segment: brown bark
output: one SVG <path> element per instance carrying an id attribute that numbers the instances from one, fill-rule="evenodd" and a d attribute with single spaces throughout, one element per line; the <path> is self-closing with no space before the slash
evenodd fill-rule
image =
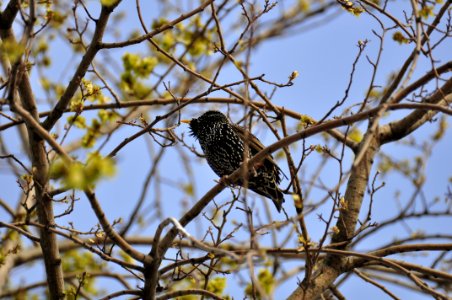
<path id="1" fill-rule="evenodd" d="M 46 227 L 53 227 L 55 224 L 52 198 L 48 195 L 49 165 L 44 141 L 40 136 L 36 134 L 32 126 L 27 125 L 27 128 L 31 153 L 31 157 L 36 201 L 38 218 L 39 222 Z M 40 230 L 41 248 L 43 253 L 48 283 L 49 291 L 51 299 L 64 299 L 64 283 L 60 257 L 56 235 L 44 228 Z M 35 120 L 39 120 L 35 101 L 27 73 L 23 72 L 22 76 L 18 76 L 19 82 L 18 86 L 22 104 L 27 111 L 33 116 Z"/>
<path id="2" fill-rule="evenodd" d="M 341 243 L 339 249 L 345 249 L 350 242 L 355 233 L 355 229 L 368 181 L 374 158 L 379 149 L 379 143 L 376 137 L 372 135 L 369 146 L 360 162 L 356 167 L 352 169 L 345 194 L 347 208 L 340 211 L 336 226 L 340 231 L 333 236 L 332 243 Z M 314 269 L 320 270 L 314 274 L 309 282 L 302 282 L 290 296 L 288 299 L 317 299 L 342 273 L 346 263 L 346 258 L 332 254 L 328 254 L 323 260 L 319 261 Z"/>

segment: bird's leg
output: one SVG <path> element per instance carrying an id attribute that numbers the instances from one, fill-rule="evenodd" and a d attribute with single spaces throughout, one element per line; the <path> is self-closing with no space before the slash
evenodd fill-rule
<path id="1" fill-rule="evenodd" d="M 220 178 L 218 182 L 226 186 L 230 186 L 233 185 L 233 182 L 230 180 L 228 175 L 224 175 L 221 177 Z"/>
<path id="2" fill-rule="evenodd" d="M 257 168 L 254 166 L 253 165 L 250 171 L 251 178 L 252 177 L 257 177 L 258 173 L 257 175 Z"/>
<path id="3" fill-rule="evenodd" d="M 252 166 L 250 172 L 251 170 L 250 175 L 253 177 L 257 177 L 258 175 L 257 170 L 263 166 L 264 164 L 263 162 L 259 162 L 257 163 Z"/>

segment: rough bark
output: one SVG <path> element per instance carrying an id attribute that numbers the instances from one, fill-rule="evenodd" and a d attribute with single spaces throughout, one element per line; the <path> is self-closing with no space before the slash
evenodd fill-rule
<path id="1" fill-rule="evenodd" d="M 38 135 L 34 131 L 33 127 L 27 124 L 27 128 L 31 152 L 31 156 L 36 204 L 37 213 L 39 222 L 46 227 L 40 230 L 41 248 L 43 253 L 48 283 L 48 286 L 51 299 L 65 299 L 63 273 L 61 265 L 61 258 L 59 252 L 56 234 L 46 229 L 55 225 L 52 198 L 48 195 L 49 165 L 44 140 Z M 35 120 L 39 120 L 35 101 L 29 80 L 28 74 L 25 72 L 20 76 L 18 85 L 21 101 L 24 108 L 33 116 Z"/>
<path id="2" fill-rule="evenodd" d="M 332 237 L 332 243 L 340 243 L 339 249 L 346 249 L 351 240 L 354 235 L 366 188 L 369 180 L 370 172 L 373 164 L 374 158 L 379 149 L 379 143 L 376 137 L 372 136 L 368 147 L 363 158 L 357 166 L 352 169 L 345 194 L 347 208 L 340 211 L 336 226 L 340 231 Z M 346 257 L 329 254 L 323 260 L 319 261 L 314 269 L 318 270 L 311 278 L 310 282 L 302 282 L 290 296 L 288 299 L 317 299 L 342 273 L 346 264 Z"/>

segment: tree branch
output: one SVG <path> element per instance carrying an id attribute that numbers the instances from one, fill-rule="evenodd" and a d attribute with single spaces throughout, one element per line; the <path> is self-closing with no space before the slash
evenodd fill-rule
<path id="1" fill-rule="evenodd" d="M 8 4 L 5 9 L 1 14 L 0 12 L 0 30 L 7 30 L 11 29 L 12 25 L 17 14 L 19 10 L 20 2 L 19 0 L 11 0 Z"/>
<path id="2" fill-rule="evenodd" d="M 47 118 L 43 123 L 43 127 L 47 130 L 50 130 L 60 118 L 67 108 L 79 85 L 95 56 L 100 49 L 100 44 L 102 40 L 109 17 L 113 10 L 121 1 L 118 1 L 112 6 L 107 7 L 103 5 L 101 11 L 99 18 L 96 23 L 96 27 L 91 41 L 88 48 L 67 87 L 60 99 Z"/>
<path id="3" fill-rule="evenodd" d="M 417 109 L 401 120 L 395 121 L 381 127 L 379 131 L 379 137 L 383 145 L 384 144 L 396 140 L 402 139 L 428 121 L 432 119 L 432 117 L 439 111 L 431 111 L 423 109 Z M 452 79 L 449 79 L 446 83 L 432 94 L 429 98 L 425 99 L 422 103 L 428 104 L 445 105 L 450 105 L 452 102 Z"/>

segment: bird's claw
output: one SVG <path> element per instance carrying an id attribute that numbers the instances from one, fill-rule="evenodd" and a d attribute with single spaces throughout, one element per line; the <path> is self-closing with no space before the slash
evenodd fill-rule
<path id="1" fill-rule="evenodd" d="M 225 175 L 221 177 L 219 181 L 219 183 L 224 184 L 222 185 L 228 186 L 232 185 L 232 181 L 230 179 L 228 175 Z"/>

